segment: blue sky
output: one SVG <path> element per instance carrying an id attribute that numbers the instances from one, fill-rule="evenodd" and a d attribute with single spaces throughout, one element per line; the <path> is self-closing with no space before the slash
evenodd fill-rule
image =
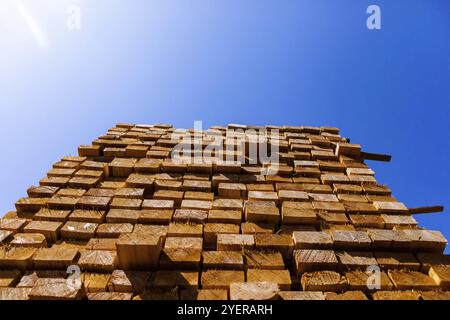
<path id="1" fill-rule="evenodd" d="M 312 125 L 332 125 L 340 127 L 342 134 L 363 145 L 363 150 L 393 154 L 392 163 L 370 163 L 379 182 L 391 186 L 397 199 L 411 206 L 442 204 L 449 208 L 449 169 L 450 47 L 450 2 L 446 0 L 371 1 L 355 0 L 214 1 L 208 0 L 176 1 L 120 0 L 2 0 L 0 7 L 0 114 L 2 152 L 0 158 L 0 213 L 11 210 L 15 201 L 25 195 L 25 190 L 44 176 L 53 163 L 66 154 L 75 154 L 77 145 L 88 143 L 118 122 L 150 123 L 169 122 L 178 127 L 193 127 L 193 120 L 202 120 L 205 126 L 230 123 Z M 450 219 L 447 213 L 416 216 L 423 227 L 441 230 L 450 239 Z M 368 30 L 366 8 L 371 4 L 379 5 L 382 13 L 382 30 Z M 66 25 L 68 6 L 74 4 L 81 8 L 81 31 L 69 31 Z"/>

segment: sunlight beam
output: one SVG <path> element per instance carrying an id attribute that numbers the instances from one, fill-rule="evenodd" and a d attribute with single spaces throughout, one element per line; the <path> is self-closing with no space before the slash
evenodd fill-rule
<path id="1" fill-rule="evenodd" d="M 24 6 L 23 6 L 21 2 L 16 0 L 14 4 L 19 13 L 22 17 L 26 23 L 35 40 L 37 43 L 41 48 L 46 50 L 48 47 L 48 42 L 47 38 L 45 34 L 29 10 Z"/>

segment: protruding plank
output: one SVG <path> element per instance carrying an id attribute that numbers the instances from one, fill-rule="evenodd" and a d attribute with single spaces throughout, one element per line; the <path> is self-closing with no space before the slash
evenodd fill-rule
<path id="1" fill-rule="evenodd" d="M 426 206 L 422 207 L 410 208 L 408 209 L 410 214 L 421 214 L 434 213 L 443 212 L 444 210 L 444 206 L 440 206 Z"/>
<path id="2" fill-rule="evenodd" d="M 387 154 L 373 153 L 365 152 L 361 152 L 362 159 L 363 158 L 367 160 L 378 161 L 386 162 L 390 162 L 392 158 L 392 156 Z"/>

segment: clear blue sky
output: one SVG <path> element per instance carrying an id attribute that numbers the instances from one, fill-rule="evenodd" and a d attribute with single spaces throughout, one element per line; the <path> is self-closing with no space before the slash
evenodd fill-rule
<path id="1" fill-rule="evenodd" d="M 75 154 L 77 145 L 88 143 L 117 122 L 151 123 L 168 122 L 180 127 L 193 127 L 193 120 L 203 120 L 205 126 L 228 123 L 314 125 L 332 125 L 340 127 L 342 134 L 363 145 L 365 151 L 392 153 L 392 163 L 370 163 L 379 182 L 389 185 L 398 199 L 410 206 L 442 204 L 449 207 L 450 21 L 450 0 L 371 0 L 355 0 L 213 1 L 83 0 L 2 0 L 0 6 L 0 146 L 0 214 L 12 209 L 15 201 L 24 195 L 27 187 L 38 182 L 55 161 L 67 154 Z M 441 230 L 450 239 L 450 217 L 445 213 L 417 217 L 424 227 Z M 369 31 L 366 26 L 366 9 L 369 4 L 378 4 L 382 11 L 382 30 Z M 77 4 L 81 9 L 81 31 L 69 31 L 66 26 L 68 4 Z"/>

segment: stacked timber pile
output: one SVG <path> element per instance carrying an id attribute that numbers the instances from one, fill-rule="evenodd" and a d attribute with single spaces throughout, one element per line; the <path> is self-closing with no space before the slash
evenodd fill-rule
<path id="1" fill-rule="evenodd" d="M 79 146 L 79 156 L 68 156 L 55 163 L 47 176 L 28 189 L 28 196 L 17 201 L 16 211 L 7 213 L 0 221 L 0 299 L 316 299 L 450 299 L 450 257 L 443 254 L 447 241 L 440 232 L 421 229 L 412 215 L 424 210 L 410 209 L 394 198 L 387 186 L 378 184 L 371 169 L 364 163 L 364 159 L 387 160 L 384 156 L 361 152 L 360 146 L 339 135 L 339 130 L 333 127 L 255 126 L 230 125 L 226 127 L 215 126 L 205 131 L 191 130 L 176 130 L 169 125 L 141 125 L 119 124 L 88 146 Z M 182 146 L 182 156 L 174 156 L 174 150 Z M 261 155 L 265 148 L 272 151 L 268 158 Z M 218 148 L 209 148 L 214 141 L 220 143 Z M 254 137 L 264 131 L 264 140 Z"/>

